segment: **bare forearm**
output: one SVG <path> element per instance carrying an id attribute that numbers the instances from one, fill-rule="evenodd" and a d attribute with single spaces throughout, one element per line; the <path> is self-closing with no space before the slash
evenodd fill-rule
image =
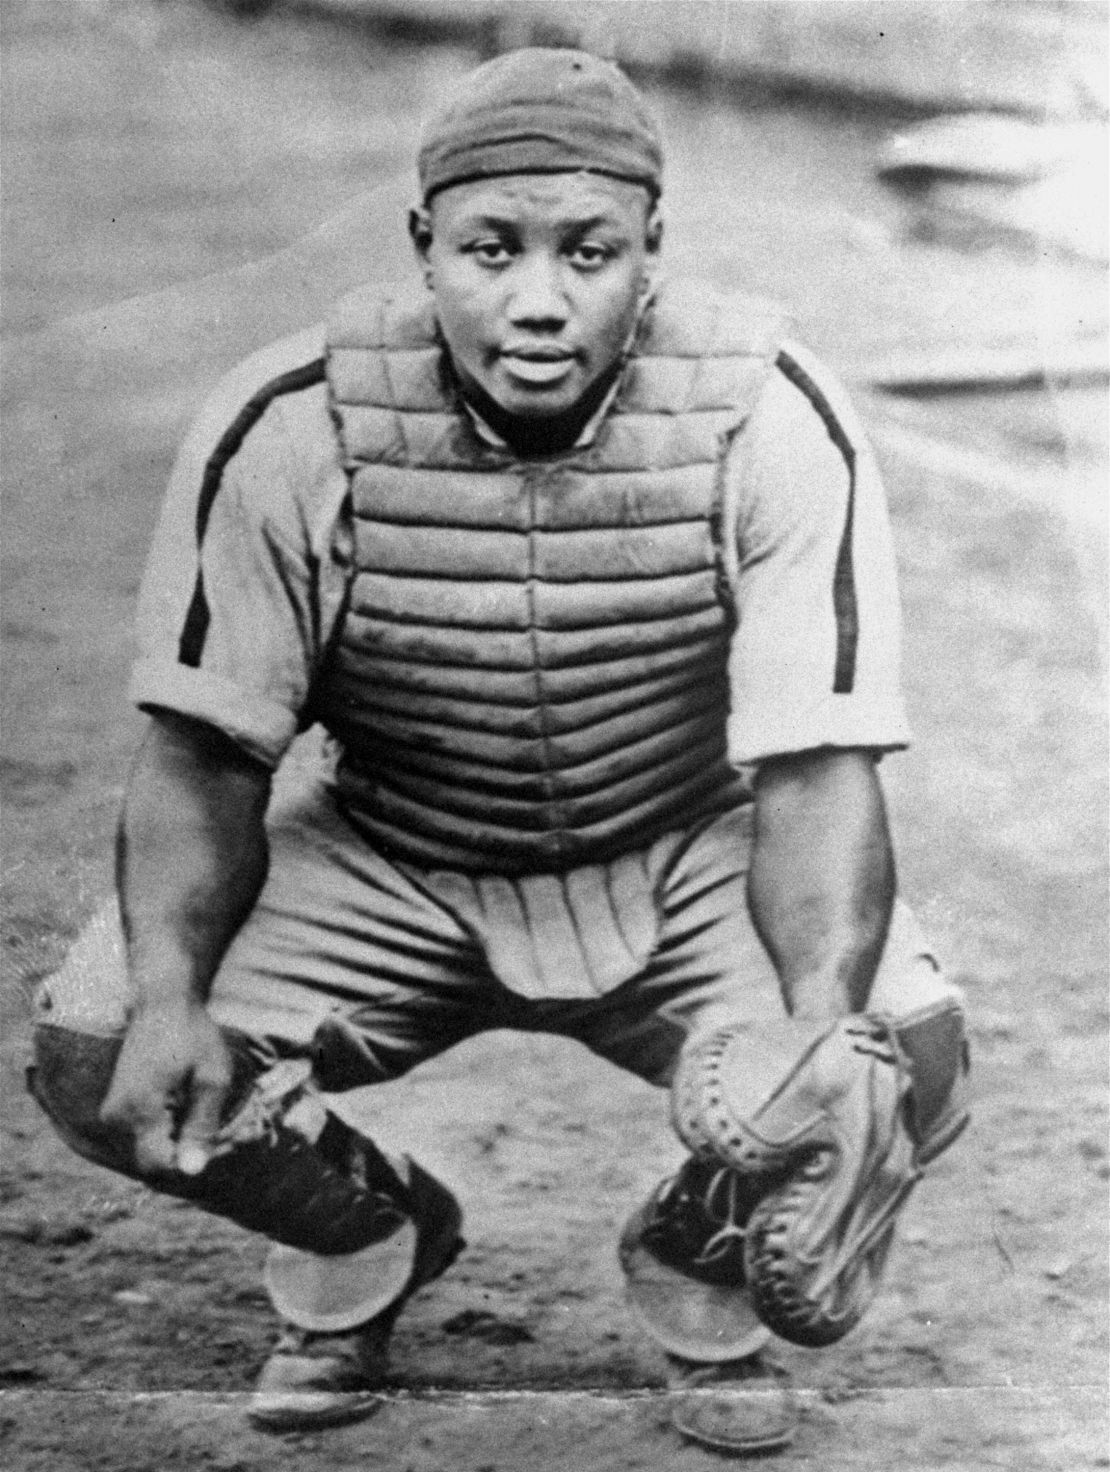
<path id="1" fill-rule="evenodd" d="M 866 752 L 807 753 L 764 764 L 757 781 L 755 838 L 749 880 L 749 901 L 754 924 L 778 972 L 787 1007 L 795 1016 L 825 1018 L 863 1009 L 884 945 L 895 893 L 895 870 L 883 799 L 873 761 Z"/>
<path id="2" fill-rule="evenodd" d="M 266 873 L 268 856 L 263 822 L 269 793 L 269 773 L 256 762 L 236 751 L 226 739 L 196 723 L 165 716 L 154 720 L 137 762 L 120 825 L 117 873 L 130 967 L 143 1003 L 157 1007 L 204 1002 L 224 952 L 256 900 Z"/>

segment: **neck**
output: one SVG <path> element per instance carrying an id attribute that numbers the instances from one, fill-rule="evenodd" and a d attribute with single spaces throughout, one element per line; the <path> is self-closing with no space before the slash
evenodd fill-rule
<path id="1" fill-rule="evenodd" d="M 573 447 L 590 419 L 600 406 L 616 379 L 622 367 L 622 359 L 617 359 L 612 366 L 599 376 L 575 405 L 559 414 L 545 417 L 529 417 L 510 414 L 477 384 L 465 383 L 455 374 L 458 390 L 474 410 L 490 427 L 520 458 L 537 457 L 565 452 Z"/>

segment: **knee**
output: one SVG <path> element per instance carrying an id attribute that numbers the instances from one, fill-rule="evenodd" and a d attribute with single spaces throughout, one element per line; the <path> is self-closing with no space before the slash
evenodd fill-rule
<path id="1" fill-rule="evenodd" d="M 101 1123 L 100 1108 L 110 1086 L 122 1038 L 88 1033 L 42 1022 L 35 1028 L 33 1061 L 27 1072 L 27 1086 L 62 1138 L 74 1151 L 97 1163 L 123 1169 L 129 1152 L 121 1133 Z"/>
<path id="2" fill-rule="evenodd" d="M 28 1072 L 28 1088 L 69 1146 L 99 1163 L 116 1164 L 127 1153 L 119 1134 L 100 1124 L 100 1108 L 107 1093 L 130 1014 L 131 999 L 118 906 L 112 898 L 93 915 L 58 971 L 42 982 L 35 996 L 34 1062 Z"/>

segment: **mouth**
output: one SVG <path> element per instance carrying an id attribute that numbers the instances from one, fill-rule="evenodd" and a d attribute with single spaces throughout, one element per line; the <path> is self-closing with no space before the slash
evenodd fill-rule
<path id="1" fill-rule="evenodd" d="M 576 362 L 576 356 L 571 350 L 550 346 L 522 347 L 501 350 L 500 357 L 507 374 L 523 383 L 544 386 L 559 382 L 569 374 Z"/>

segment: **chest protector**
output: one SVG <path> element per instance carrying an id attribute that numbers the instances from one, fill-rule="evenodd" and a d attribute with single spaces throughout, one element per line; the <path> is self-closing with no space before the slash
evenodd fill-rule
<path id="1" fill-rule="evenodd" d="M 557 870 L 610 858 L 739 799 L 739 779 L 726 760 L 727 650 L 734 617 L 723 559 L 721 513 L 724 451 L 744 426 L 776 352 L 781 323 L 766 309 L 698 287 L 667 288 L 644 316 L 617 394 L 591 446 L 529 460 L 482 441 L 454 395 L 427 292 L 364 292 L 342 304 L 329 337 L 328 381 L 354 516 L 353 572 L 346 615 L 316 690 L 315 712 L 340 745 L 335 795 L 350 819 L 383 851 L 422 865 L 514 874 Z"/>

